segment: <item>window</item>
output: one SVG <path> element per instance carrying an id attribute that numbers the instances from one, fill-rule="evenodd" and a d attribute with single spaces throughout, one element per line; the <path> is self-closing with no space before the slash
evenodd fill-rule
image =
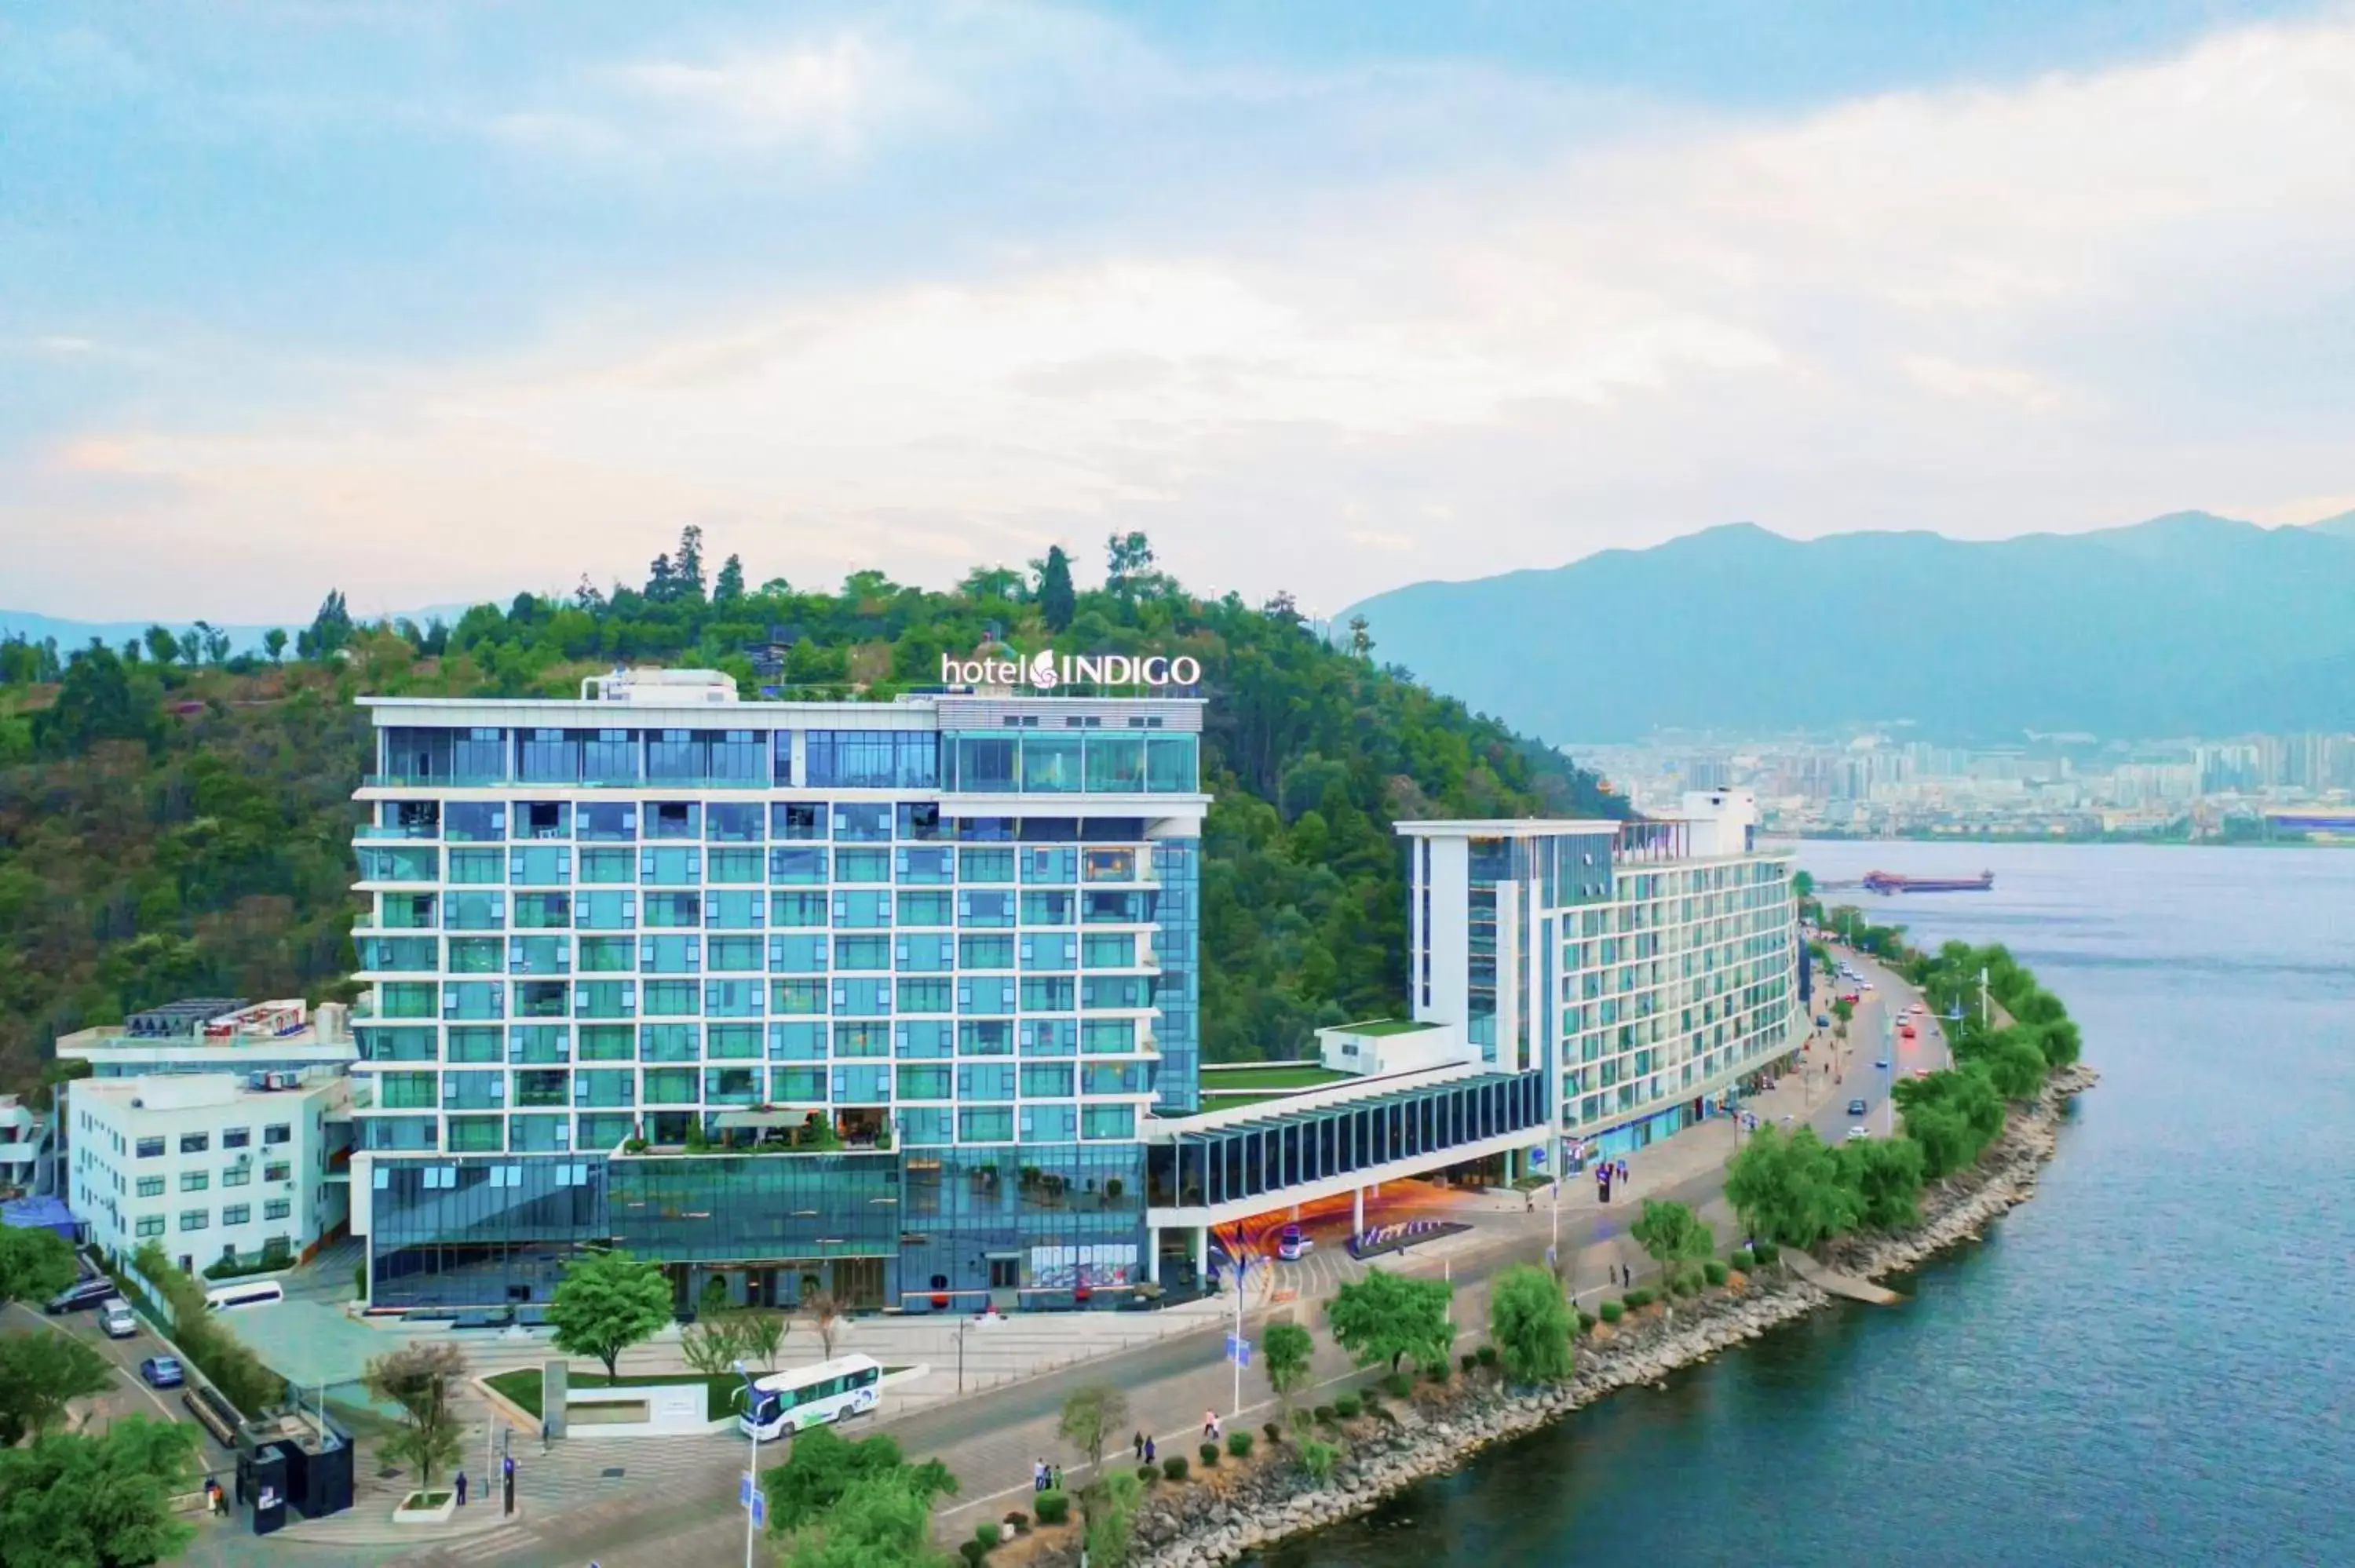
<path id="1" fill-rule="evenodd" d="M 140 1138 L 135 1145 L 137 1157 L 143 1159 L 162 1157 L 165 1151 L 165 1141 L 162 1137 Z"/>
<path id="2" fill-rule="evenodd" d="M 165 1231 L 165 1221 L 162 1215 L 140 1216 L 136 1221 L 135 1233 L 139 1238 L 148 1238 L 161 1236 Z"/>
<path id="3" fill-rule="evenodd" d="M 938 784 L 939 737 L 931 731 L 810 731 L 804 741 L 807 786 L 817 788 L 935 788 Z"/>
<path id="4" fill-rule="evenodd" d="M 267 1221 L 282 1221 L 290 1218 L 291 1202 L 285 1199 L 266 1200 L 264 1206 L 264 1216 Z"/>
<path id="5" fill-rule="evenodd" d="M 179 1190 L 184 1192 L 202 1192 L 208 1190 L 209 1183 L 209 1173 L 202 1171 L 183 1171 L 179 1178 Z"/>
<path id="6" fill-rule="evenodd" d="M 208 1228 L 210 1223 L 210 1211 L 206 1209 L 183 1210 L 179 1216 L 179 1230 L 185 1233 L 198 1231 Z"/>
<path id="7" fill-rule="evenodd" d="M 222 1133 L 222 1146 L 224 1150 L 242 1149 L 250 1146 L 251 1129 L 248 1128 L 225 1128 Z"/>
<path id="8" fill-rule="evenodd" d="M 138 1178 L 136 1185 L 137 1195 L 142 1198 L 150 1198 L 162 1195 L 165 1190 L 165 1179 L 160 1176 Z"/>
<path id="9" fill-rule="evenodd" d="M 221 1212 L 221 1224 L 225 1226 L 241 1225 L 250 1223 L 251 1213 L 250 1205 L 247 1203 L 225 1205 Z"/>
<path id="10" fill-rule="evenodd" d="M 824 840 L 827 835 L 828 809 L 822 802 L 782 802 L 771 806 L 771 837 L 777 840 L 811 842 Z"/>
<path id="11" fill-rule="evenodd" d="M 291 1163 L 283 1161 L 266 1164 L 263 1172 L 264 1181 L 283 1181 L 291 1179 Z"/>
<path id="12" fill-rule="evenodd" d="M 251 1179 L 251 1167 L 247 1164 L 240 1164 L 224 1169 L 221 1173 L 221 1186 L 226 1187 L 238 1187 L 249 1184 Z"/>
<path id="13" fill-rule="evenodd" d="M 183 1133 L 178 1142 L 181 1154 L 205 1153 L 209 1148 L 209 1134 L 204 1132 Z"/>

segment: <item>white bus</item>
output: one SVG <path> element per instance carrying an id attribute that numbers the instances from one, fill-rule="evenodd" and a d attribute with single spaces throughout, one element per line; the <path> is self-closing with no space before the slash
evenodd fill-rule
<path id="1" fill-rule="evenodd" d="M 752 1386 L 757 1393 L 756 1406 L 740 1416 L 740 1430 L 762 1442 L 775 1438 L 789 1431 L 842 1420 L 877 1408 L 883 1368 L 869 1356 L 851 1354 L 758 1379 Z"/>
<path id="2" fill-rule="evenodd" d="M 267 1280 L 221 1287 L 208 1292 L 208 1310 L 218 1311 L 278 1302 L 284 1299 L 283 1288 L 276 1280 Z"/>

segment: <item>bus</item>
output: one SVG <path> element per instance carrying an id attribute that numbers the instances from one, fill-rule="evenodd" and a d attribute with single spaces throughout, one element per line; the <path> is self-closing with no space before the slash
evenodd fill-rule
<path id="1" fill-rule="evenodd" d="M 285 1298 L 282 1286 L 276 1280 L 264 1280 L 222 1287 L 208 1291 L 207 1303 L 208 1311 L 220 1311 L 282 1301 Z"/>
<path id="2" fill-rule="evenodd" d="M 851 1354 L 762 1378 L 753 1383 L 757 1404 L 740 1416 L 740 1429 L 759 1442 L 782 1436 L 785 1432 L 843 1420 L 878 1408 L 882 1368 L 872 1357 Z"/>

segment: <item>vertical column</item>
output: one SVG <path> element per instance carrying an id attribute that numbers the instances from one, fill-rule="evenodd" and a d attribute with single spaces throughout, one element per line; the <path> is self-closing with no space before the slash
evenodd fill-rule
<path id="1" fill-rule="evenodd" d="M 1365 1217 L 1364 1213 L 1365 1189 L 1362 1185 L 1353 1189 L 1352 1235 L 1362 1235 L 1365 1230 Z"/>
<path id="2" fill-rule="evenodd" d="M 1160 1284 L 1160 1227 L 1148 1225 L 1146 1230 L 1146 1277 L 1148 1283 Z"/>
<path id="3" fill-rule="evenodd" d="M 1196 1228 L 1195 1242 L 1195 1258 L 1197 1277 L 1207 1282 L 1209 1269 L 1209 1227 L 1206 1225 Z"/>

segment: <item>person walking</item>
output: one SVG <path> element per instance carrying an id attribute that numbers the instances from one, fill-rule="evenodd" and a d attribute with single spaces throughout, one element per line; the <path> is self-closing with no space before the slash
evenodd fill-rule
<path id="1" fill-rule="evenodd" d="M 544 1416 L 540 1424 L 540 1435 L 543 1455 L 547 1455 L 551 1451 L 552 1438 L 552 1421 L 549 1418 Z"/>
<path id="2" fill-rule="evenodd" d="M 467 1504 L 468 1479 L 463 1469 L 456 1473 L 453 1484 L 456 1506 L 463 1508 Z"/>
<path id="3" fill-rule="evenodd" d="M 515 1498 L 517 1479 L 517 1466 L 510 1453 L 502 1459 L 502 1510 L 504 1514 L 513 1514 L 515 1508 Z"/>
<path id="4" fill-rule="evenodd" d="M 1060 1491 L 1064 1489 L 1064 1475 L 1062 1467 L 1059 1464 L 1050 1467 L 1050 1489 Z"/>
<path id="5" fill-rule="evenodd" d="M 1156 1446 L 1155 1438 L 1149 1435 L 1146 1438 L 1143 1451 L 1145 1463 L 1151 1464 L 1156 1462 Z"/>
<path id="6" fill-rule="evenodd" d="M 1033 1486 L 1034 1493 L 1044 1492 L 1048 1488 L 1049 1467 L 1042 1457 L 1033 1461 Z"/>
<path id="7" fill-rule="evenodd" d="M 1204 1441 L 1214 1442 L 1218 1440 L 1220 1434 L 1219 1423 L 1214 1410 L 1206 1410 L 1203 1434 Z"/>
<path id="8" fill-rule="evenodd" d="M 1140 1429 L 1135 1433 L 1133 1439 L 1133 1449 L 1135 1462 L 1142 1463 L 1145 1457 L 1146 1440 L 1145 1436 Z"/>

